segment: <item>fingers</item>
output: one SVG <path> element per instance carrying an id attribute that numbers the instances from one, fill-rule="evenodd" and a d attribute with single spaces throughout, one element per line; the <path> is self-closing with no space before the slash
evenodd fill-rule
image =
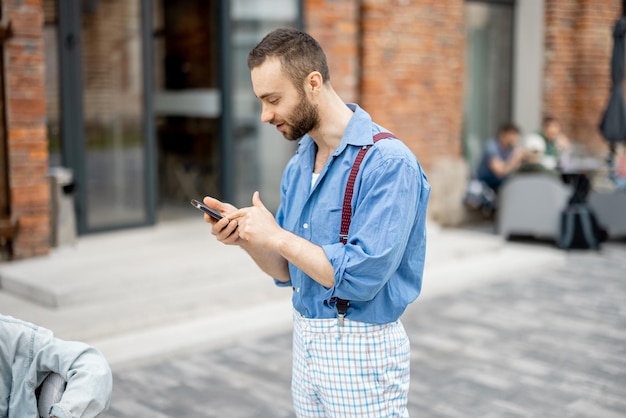
<path id="1" fill-rule="evenodd" d="M 214 198 L 209 196 L 205 196 L 203 199 L 203 203 L 207 206 L 213 209 L 215 209 L 221 212 L 223 212 L 226 206 L 226 205 L 217 199 Z"/>
<path id="2" fill-rule="evenodd" d="M 252 202 L 253 206 L 260 208 L 265 209 L 265 207 L 260 198 L 260 194 L 259 191 L 255 191 L 252 198 Z"/>
<path id="3" fill-rule="evenodd" d="M 241 208 L 234 212 L 228 214 L 227 216 L 229 220 L 236 220 L 243 217 L 248 213 L 249 209 L 250 208 Z"/>
<path id="4" fill-rule="evenodd" d="M 226 217 L 214 223 L 211 232 L 219 241 L 228 244 L 235 244 L 239 236 L 238 231 L 237 233 L 238 223 L 236 220 L 231 220 Z"/>
<path id="5" fill-rule="evenodd" d="M 221 242 L 228 244 L 236 244 L 241 242 L 240 240 L 250 239 L 252 234 L 250 230 L 250 222 L 256 225 L 259 219 L 264 219 L 269 212 L 265 207 L 260 198 L 260 194 L 257 190 L 252 197 L 252 206 L 244 208 L 238 209 L 231 205 L 225 204 L 218 200 L 209 196 L 204 197 L 203 201 L 206 206 L 218 210 L 225 215 L 221 220 L 217 221 L 205 214 L 205 220 L 213 225 L 211 232 Z M 253 218 L 258 220 L 252 221 Z"/>
<path id="6" fill-rule="evenodd" d="M 223 202 L 210 196 L 205 196 L 203 199 L 203 203 L 211 208 L 227 214 L 236 211 L 237 209 L 236 207 L 228 203 Z"/>
<path id="7" fill-rule="evenodd" d="M 229 219 L 236 219 L 241 218 L 245 216 L 250 213 L 252 208 L 262 209 L 266 211 L 267 210 L 260 199 L 260 195 L 258 191 L 253 194 L 252 201 L 252 207 L 243 208 L 239 209 L 232 213 L 229 213 L 228 216 Z"/>

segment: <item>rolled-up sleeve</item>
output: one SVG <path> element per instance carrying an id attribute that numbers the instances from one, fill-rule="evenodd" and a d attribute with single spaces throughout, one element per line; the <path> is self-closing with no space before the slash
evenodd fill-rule
<path id="1" fill-rule="evenodd" d="M 415 223 L 423 177 L 415 165 L 403 158 L 387 158 L 363 175 L 357 196 L 356 191 L 353 205 L 354 209 L 347 244 L 335 243 L 322 246 L 334 270 L 335 285 L 327 291 L 327 298 L 336 297 L 356 301 L 367 301 L 373 299 L 397 269 L 405 253 L 410 233 Z"/>
<path id="2" fill-rule="evenodd" d="M 81 342 L 66 341 L 53 338 L 46 342 L 37 352 L 34 364 L 38 370 L 49 370 L 62 376 L 66 380 L 67 385 L 60 401 L 52 406 L 50 415 L 55 415 L 61 418 L 68 417 L 96 417 L 109 406 L 112 389 L 112 373 L 107 361 L 100 351 L 95 348 Z"/>

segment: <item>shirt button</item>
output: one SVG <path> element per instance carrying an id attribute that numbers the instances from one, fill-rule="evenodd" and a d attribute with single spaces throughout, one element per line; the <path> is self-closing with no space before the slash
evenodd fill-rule
<path id="1" fill-rule="evenodd" d="M 296 288 L 296 292 L 300 292 L 300 288 Z"/>
<path id="2" fill-rule="evenodd" d="M 308 223 L 304 223 L 303 226 L 304 229 L 308 229 L 309 228 L 309 224 Z"/>

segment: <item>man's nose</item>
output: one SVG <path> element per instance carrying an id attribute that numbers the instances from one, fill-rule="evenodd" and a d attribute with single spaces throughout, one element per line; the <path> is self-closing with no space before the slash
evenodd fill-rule
<path id="1" fill-rule="evenodd" d="M 262 107 L 261 118 L 260 119 L 262 123 L 269 123 L 274 119 L 274 115 L 272 111 L 268 110 L 265 105 Z"/>

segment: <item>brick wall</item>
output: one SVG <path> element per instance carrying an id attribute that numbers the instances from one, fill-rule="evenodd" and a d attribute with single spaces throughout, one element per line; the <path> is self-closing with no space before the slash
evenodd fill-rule
<path id="1" fill-rule="evenodd" d="M 141 118 L 142 100 L 141 81 L 132 70 L 141 66 L 140 32 L 136 26 L 139 21 L 139 1 L 112 0 L 104 2 L 99 2 L 96 11 L 92 13 L 82 13 L 82 47 L 84 118 L 88 129 L 93 125 L 110 124 L 124 116 L 128 119 L 137 119 Z"/>
<path id="2" fill-rule="evenodd" d="M 304 7 L 305 30 L 317 39 L 327 55 L 332 85 L 345 102 L 359 102 L 360 49 L 359 40 L 359 0 L 346 0 L 339 2 L 332 0 L 306 0 Z"/>
<path id="3" fill-rule="evenodd" d="M 461 141 L 465 42 L 463 22 L 464 0 L 422 0 L 418 2 L 406 0 L 306 0 L 304 4 L 305 28 L 321 42 L 328 55 L 333 85 L 344 100 L 358 102 L 380 123 L 398 135 L 418 157 L 426 170 L 433 188 L 429 216 L 443 223 L 455 223 L 465 178 Z M 48 253 L 49 249 L 49 190 L 47 172 L 46 110 L 44 81 L 43 0 L 1 0 L 5 16 L 13 23 L 14 35 L 5 45 L 6 103 L 12 209 L 20 218 L 21 232 L 14 247 L 19 258 Z M 602 151 L 604 144 L 597 127 L 608 98 L 610 83 L 609 69 L 613 24 L 621 12 L 621 0 L 545 0 L 545 56 L 543 109 L 562 120 L 566 132 L 575 140 Z"/>
<path id="4" fill-rule="evenodd" d="M 379 123 L 389 127 L 405 141 L 427 169 L 440 157 L 461 156 L 461 136 L 464 58 L 463 0 L 455 0 L 443 2 L 435 0 L 415 2 L 403 1 L 370 1 L 363 1 L 363 56 L 362 103 Z"/>
<path id="5" fill-rule="evenodd" d="M 598 126 L 608 100 L 610 84 L 610 62 L 613 43 L 612 34 L 614 23 L 621 13 L 622 0 L 545 0 L 546 7 L 545 20 L 545 45 L 544 90 L 543 104 L 544 112 L 559 118 L 565 131 L 572 140 L 579 143 L 592 152 L 602 153 L 606 151 L 606 146 L 598 130 Z"/>
<path id="6" fill-rule="evenodd" d="M 7 116 L 9 175 L 12 210 L 19 218 L 20 231 L 14 246 L 15 257 L 20 258 L 46 254 L 49 250 L 50 225 L 49 220 L 49 206 L 50 196 L 47 169 L 48 147 L 45 124 L 46 116 L 44 74 L 43 15 L 41 0 L 10 1 L 3 0 L 3 13 L 11 23 L 14 35 L 5 44 L 5 100 Z"/>
<path id="7" fill-rule="evenodd" d="M 363 2 L 362 19 L 363 34 L 362 79 L 362 104 L 372 115 L 374 119 L 397 134 L 417 156 L 426 171 L 432 190 L 428 213 L 430 219 L 442 224 L 456 224 L 463 217 L 462 192 L 465 182 L 465 164 L 462 158 L 462 141 L 461 136 L 463 107 L 464 54 L 465 46 L 463 9 L 464 0 L 392 1 L 368 0 Z"/>
<path id="8" fill-rule="evenodd" d="M 429 213 L 432 218 L 443 223 L 457 223 L 461 209 L 461 195 L 465 180 L 465 174 L 461 142 L 465 39 L 463 14 L 464 0 L 439 1 L 373 0 L 352 1 L 308 0 L 305 4 L 305 29 L 320 41 L 328 56 L 333 85 L 345 101 L 355 100 L 371 114 L 374 120 L 392 131 L 403 140 L 416 155 L 426 170 L 433 188 Z"/>
<path id="9" fill-rule="evenodd" d="M 358 100 L 377 122 L 394 131 L 418 156 L 424 166 L 428 167 L 439 157 L 460 156 L 462 151 L 461 136 L 464 58 L 463 0 L 442 2 L 435 0 L 418 2 L 371 0 L 357 1 L 307 0 L 305 4 L 305 29 L 319 40 L 328 57 L 333 85 L 345 101 Z"/>
<path id="10" fill-rule="evenodd" d="M 416 154 L 425 168 L 433 187 L 429 216 L 444 224 L 458 223 L 464 216 L 459 202 L 468 173 L 462 156 L 462 130 L 465 39 L 463 17 L 465 0 L 425 0 L 418 2 L 403 0 L 365 0 L 357 1 L 307 0 L 305 4 L 305 26 L 310 33 L 319 39 L 329 58 L 333 84 L 345 100 L 356 100 L 380 123 L 395 132 Z M 560 119 L 567 134 L 592 152 L 601 154 L 606 152 L 606 145 L 597 129 L 608 98 L 610 83 L 610 62 L 613 24 L 621 12 L 622 2 L 618 0 L 545 0 L 545 61 L 543 87 L 543 111 Z M 349 45 L 355 39 L 358 45 Z"/>

